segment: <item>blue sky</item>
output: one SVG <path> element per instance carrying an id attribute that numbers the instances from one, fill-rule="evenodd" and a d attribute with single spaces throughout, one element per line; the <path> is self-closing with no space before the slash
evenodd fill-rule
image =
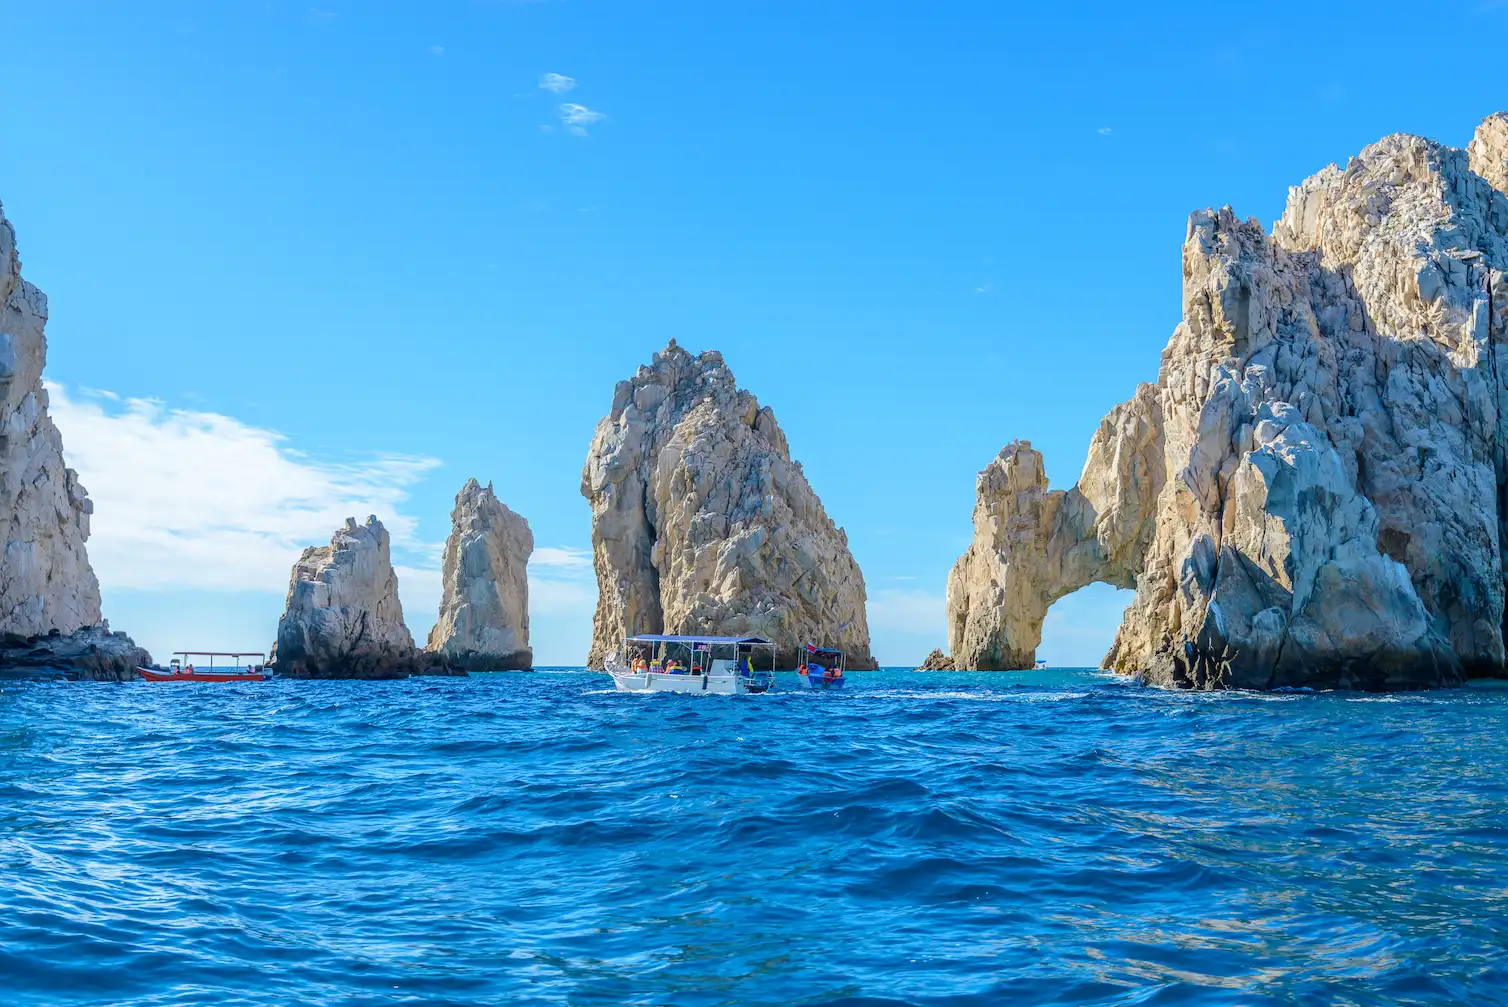
<path id="1" fill-rule="evenodd" d="M 1055 486 L 1072 484 L 1101 415 L 1154 374 L 1179 310 L 1179 251 L 1188 211 L 1227 203 L 1270 224 L 1293 183 L 1387 133 L 1407 130 L 1463 146 L 1479 118 L 1508 104 L 1508 64 L 1473 39 L 1506 37 L 1508 3 L 1225 4 L 808 2 L 214 2 L 50 3 L 0 2 L 8 82 L 0 126 L 0 197 L 17 230 L 27 276 L 51 297 L 49 370 L 65 445 L 97 502 L 95 555 L 110 619 L 156 648 L 269 645 L 297 544 L 325 541 L 339 511 L 370 505 L 394 527 L 409 620 L 422 637 L 439 602 L 433 569 L 455 490 L 476 475 L 530 521 L 543 552 L 534 569 L 534 644 L 542 664 L 583 660 L 594 590 L 581 558 L 590 537 L 579 467 L 614 386 L 667 341 L 722 350 L 741 383 L 774 408 L 827 511 L 845 528 L 868 581 L 875 651 L 888 664 L 914 661 L 945 640 L 940 604 L 949 567 L 969 540 L 974 473 L 1014 436 L 1042 448 Z M 1111 637 L 1126 595 L 1090 588 L 1054 607 L 1041 655 L 1056 664 L 1095 663 Z M 842 401 L 803 393 L 803 380 L 837 380 Z"/>

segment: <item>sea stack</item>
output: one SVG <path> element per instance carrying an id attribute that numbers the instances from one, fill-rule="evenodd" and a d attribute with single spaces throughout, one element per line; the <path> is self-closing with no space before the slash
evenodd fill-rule
<path id="1" fill-rule="evenodd" d="M 270 662 L 283 677 L 376 679 L 399 678 L 423 672 L 427 663 L 404 622 L 396 574 L 391 564 L 389 534 L 374 515 L 361 525 L 349 517 L 327 546 L 306 548 L 293 568 L 285 607 Z"/>
<path id="2" fill-rule="evenodd" d="M 136 665 L 150 663 L 150 657 L 123 633 L 110 633 L 101 613 L 100 588 L 85 551 L 93 507 L 74 470 L 65 466 L 61 436 L 48 414 L 48 395 L 41 382 L 46 356 L 47 297 L 22 277 L 13 228 L 0 206 L 0 414 L 0 518 L 4 531 L 4 548 L 0 555 L 0 659 L 5 665 L 60 669 L 87 678 L 134 678 Z"/>
<path id="3" fill-rule="evenodd" d="M 849 550 L 846 534 L 830 520 L 789 449 L 772 411 L 736 385 L 733 375 L 716 350 L 692 355 L 672 341 L 632 378 L 617 384 L 610 413 L 599 422 L 582 475 L 581 489 L 592 508 L 592 537 L 599 596 L 588 666 L 600 669 L 605 654 L 617 648 L 626 634 L 685 633 L 764 636 L 777 644 L 777 664 L 793 668 L 805 643 L 843 648 L 851 668 L 872 668 L 863 577 Z"/>
<path id="4" fill-rule="evenodd" d="M 1404 133 L 1390 136 L 1296 186 L 1271 234 L 1227 208 L 1192 214 L 1183 249 L 1183 318 L 1163 354 L 1159 378 L 1112 412 L 1096 433 L 1080 483 L 1068 492 L 1047 490 L 1036 453 L 1016 444 L 980 475 L 974 541 L 949 582 L 950 647 L 962 667 L 1029 667 L 1047 603 L 1092 581 L 1137 587 L 1105 665 L 1157 685 L 1199 688 L 1325 687 L 1394 689 L 1452 685 L 1474 675 L 1504 676 L 1504 501 L 1508 499 L 1508 277 L 1508 116 L 1485 121 L 1467 152 Z"/>
<path id="5" fill-rule="evenodd" d="M 476 479 L 469 479 L 457 495 L 452 515 L 452 530 L 446 542 L 443 560 L 443 591 L 438 620 L 428 638 L 427 650 L 450 667 L 470 671 L 498 671 L 532 668 L 529 634 L 527 564 L 535 544 L 527 521 L 498 500 L 490 483 L 484 489 Z"/>

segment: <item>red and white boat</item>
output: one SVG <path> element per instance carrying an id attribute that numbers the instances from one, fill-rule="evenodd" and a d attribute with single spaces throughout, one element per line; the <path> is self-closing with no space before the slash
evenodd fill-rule
<path id="1" fill-rule="evenodd" d="M 177 652 L 167 667 L 157 666 L 144 667 L 138 666 L 137 670 L 143 680 L 150 682 L 259 682 L 267 679 L 265 656 L 262 652 Z M 196 667 L 192 659 L 208 658 L 208 667 Z M 229 658 L 234 663 L 216 666 L 215 658 Z M 241 658 L 255 658 L 243 665 Z"/>

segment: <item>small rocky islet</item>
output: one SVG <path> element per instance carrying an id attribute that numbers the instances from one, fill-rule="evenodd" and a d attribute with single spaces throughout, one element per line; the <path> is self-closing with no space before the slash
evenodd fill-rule
<path id="1" fill-rule="evenodd" d="M 1453 686 L 1472 676 L 1508 677 L 1504 635 L 1508 485 L 1508 113 L 1485 120 L 1465 151 L 1400 133 L 1297 185 L 1271 234 L 1227 208 L 1193 213 L 1183 248 L 1183 317 L 1163 354 L 1160 373 L 1102 421 L 1076 486 L 1050 490 L 1041 454 L 1024 441 L 1011 442 L 977 477 L 972 543 L 947 578 L 948 644 L 924 668 L 1030 669 L 1049 605 L 1096 581 L 1137 591 L 1103 666 L 1153 685 L 1187 688 L 1341 687 L 1378 690 Z M 589 666 L 633 632 L 753 633 L 773 639 L 787 668 L 807 640 L 844 648 L 852 668 L 872 667 L 864 579 L 843 532 L 827 515 L 769 408 L 738 386 L 719 352 L 690 353 L 672 342 L 618 388 L 592 439 L 580 486 L 592 514 L 592 555 L 599 591 Z M 337 529 L 329 545 L 306 549 L 295 565 L 273 655 L 279 673 L 295 678 L 383 678 L 531 668 L 526 567 L 534 545 L 527 523 L 473 479 L 458 494 L 444 556 L 439 620 L 421 649 L 404 624 L 387 531 L 375 517 Z M 0 513 L 7 525 L 0 565 L 0 667 L 66 669 L 79 678 L 125 678 L 148 657 L 126 634 L 109 632 L 86 548 L 92 504 L 64 457 L 42 385 L 47 298 L 21 277 L 13 230 L 0 209 Z"/>

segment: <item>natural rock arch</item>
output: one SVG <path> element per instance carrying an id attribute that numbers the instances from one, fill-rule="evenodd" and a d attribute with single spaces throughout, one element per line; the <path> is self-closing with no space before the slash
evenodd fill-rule
<path id="1" fill-rule="evenodd" d="M 1399 688 L 1452 684 L 1471 674 L 1504 675 L 1504 547 L 1508 533 L 1508 198 L 1496 188 L 1508 184 L 1508 115 L 1487 119 L 1466 152 L 1402 133 L 1382 139 L 1341 168 L 1332 165 L 1294 189 L 1271 235 L 1225 208 L 1192 214 L 1183 251 L 1183 318 L 1164 352 L 1158 380 L 1102 423 L 1079 486 L 1059 496 L 1046 490 L 1038 457 L 1010 447 L 980 477 L 974 541 L 949 580 L 950 642 L 961 666 L 1020 667 L 1035 648 L 1046 603 L 1087 579 L 1137 585 L 1105 666 L 1166 686 L 1268 688 L 1287 685 Z M 1136 443 L 1114 446 L 1132 415 Z M 1109 458 L 1137 460 L 1130 469 L 1106 464 Z"/>

